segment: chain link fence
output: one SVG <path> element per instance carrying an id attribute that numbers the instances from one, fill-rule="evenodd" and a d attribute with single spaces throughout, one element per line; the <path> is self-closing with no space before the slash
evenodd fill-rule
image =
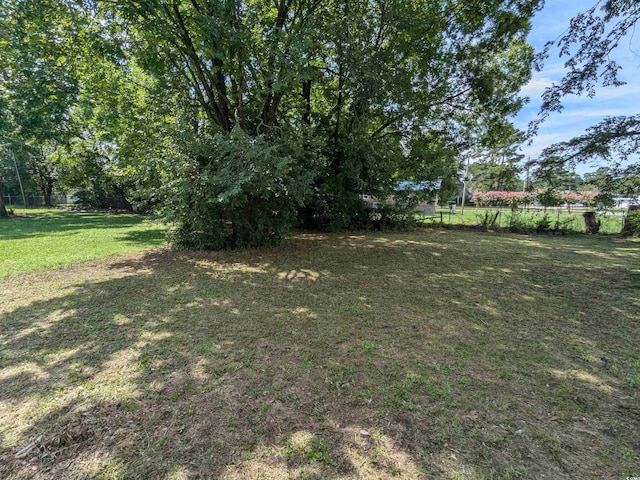
<path id="1" fill-rule="evenodd" d="M 25 195 L 24 200 L 22 195 L 8 194 L 2 197 L 4 201 L 6 208 L 12 208 L 16 207 L 21 208 L 40 208 L 46 205 L 45 197 L 41 195 Z M 96 206 L 84 201 L 79 197 L 74 195 L 51 195 L 51 206 L 62 206 L 66 205 L 73 206 Z M 133 208 L 123 197 L 100 198 L 100 208 L 109 208 L 123 210 L 129 210 Z"/>
<path id="2" fill-rule="evenodd" d="M 35 208 L 45 206 L 45 196 L 33 195 L 25 195 L 24 200 L 21 195 L 16 195 L 8 194 L 2 197 L 7 208 L 16 207 L 20 207 Z M 69 204 L 72 205 L 77 203 L 79 199 L 72 195 L 51 195 L 51 205 L 65 205 Z"/>
<path id="3" fill-rule="evenodd" d="M 471 207 L 465 207 L 464 212 L 459 207 L 456 209 L 440 210 L 443 225 L 494 228 L 517 232 L 538 231 L 551 231 L 584 233 L 586 229 L 584 214 L 587 208 L 573 207 L 570 212 L 565 208 L 550 207 L 546 209 L 534 207 L 513 210 L 509 208 Z M 600 232 L 604 234 L 618 234 L 622 231 L 627 214 L 626 210 L 619 209 L 617 210 L 596 212 L 596 220 L 601 223 Z"/>

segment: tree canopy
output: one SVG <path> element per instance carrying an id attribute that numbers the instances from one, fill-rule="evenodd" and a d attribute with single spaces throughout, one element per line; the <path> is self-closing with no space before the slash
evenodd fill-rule
<path id="1" fill-rule="evenodd" d="M 325 2 L 317 0 L 135 0 L 86 2 L 41 0 L 4 0 L 0 17 L 7 30 L 3 97 L 11 104 L 14 140 L 22 145 L 41 147 L 38 166 L 53 163 L 57 182 L 77 178 L 78 169 L 109 179 L 113 187 L 155 205 L 176 226 L 175 241 L 183 246 L 213 248 L 251 246 L 276 242 L 297 222 L 316 228 L 357 227 L 365 209 L 357 194 L 390 195 L 399 180 L 430 181 L 444 190 L 454 185 L 459 173 L 459 154 L 467 148 L 495 144 L 510 128 L 509 119 L 523 104 L 517 93 L 530 76 L 533 51 L 525 39 L 539 0 L 460 1 L 456 0 L 346 0 Z"/>

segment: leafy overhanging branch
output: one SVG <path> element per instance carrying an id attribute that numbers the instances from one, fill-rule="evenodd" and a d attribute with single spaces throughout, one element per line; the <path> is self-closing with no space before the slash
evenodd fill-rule
<path id="1" fill-rule="evenodd" d="M 640 114 L 633 116 L 606 117 L 602 122 L 588 128 L 585 134 L 564 142 L 557 143 L 545 149 L 542 154 L 541 167 L 550 168 L 561 164 L 575 166 L 575 164 L 592 160 L 602 160 L 616 164 L 623 163 L 633 158 L 640 150 Z"/>
<path id="2" fill-rule="evenodd" d="M 565 67 L 568 71 L 559 83 L 548 87 L 543 94 L 543 100 L 538 119 L 530 124 L 529 137 L 536 134 L 541 124 L 554 112 L 561 112 L 563 108 L 562 99 L 569 95 L 581 95 L 586 93 L 590 98 L 596 95 L 596 87 L 618 87 L 626 83 L 618 76 L 622 68 L 610 55 L 635 28 L 640 20 L 640 2 L 625 0 L 609 0 L 604 2 L 598 1 L 593 7 L 576 15 L 571 21 L 568 30 L 556 40 L 547 43 L 543 51 L 536 56 L 536 69 L 540 71 L 552 48 L 557 47 L 561 58 L 566 57 Z M 546 168 L 561 164 L 573 164 L 590 160 L 602 160 L 617 162 L 627 161 L 640 150 L 640 140 L 639 115 L 608 117 L 598 124 L 589 128 L 585 134 L 568 141 L 555 144 L 543 151 L 541 163 Z"/>

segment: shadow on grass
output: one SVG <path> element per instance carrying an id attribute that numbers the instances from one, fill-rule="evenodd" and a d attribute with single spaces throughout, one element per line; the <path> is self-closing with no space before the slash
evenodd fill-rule
<path id="1" fill-rule="evenodd" d="M 3 222 L 0 232 L 0 240 L 18 240 L 42 235 L 66 233 L 82 230 L 118 229 L 134 227 L 142 224 L 149 218 L 138 214 L 125 214 L 93 213 L 62 211 L 49 211 L 42 214 L 38 214 L 28 218 L 17 217 Z M 148 235 L 152 235 L 152 231 L 157 236 L 165 233 L 161 228 L 144 232 Z"/>
<path id="2" fill-rule="evenodd" d="M 638 347 L 640 311 L 636 292 L 640 256 L 625 252 L 626 264 L 621 263 L 614 249 L 590 242 L 597 255 L 573 254 L 574 243 L 539 240 L 527 245 L 517 238 L 458 232 L 435 232 L 416 235 L 298 236 L 289 247 L 239 253 L 176 253 L 165 250 L 72 273 L 59 272 L 33 288 L 40 293 L 35 300 L 24 294 L 0 310 L 0 439 L 2 446 L 0 477 L 46 478 L 110 476 L 114 478 L 280 478 L 419 478 L 427 476 L 511 477 L 548 475 L 557 478 L 633 475 L 640 454 L 638 392 L 640 387 Z M 24 459 L 14 459 L 14 452 L 42 434 L 42 439 Z"/>
<path id="3" fill-rule="evenodd" d="M 167 244 L 167 233 L 166 229 L 158 227 L 159 228 L 131 231 L 117 237 L 116 241 L 136 245 L 144 245 L 150 247 L 158 247 Z"/>

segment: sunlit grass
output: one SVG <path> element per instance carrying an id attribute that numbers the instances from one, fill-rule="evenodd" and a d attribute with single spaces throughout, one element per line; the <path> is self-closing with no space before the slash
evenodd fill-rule
<path id="1" fill-rule="evenodd" d="M 639 475 L 640 401 L 640 243 L 608 237 L 560 237 L 501 235 L 452 230 L 432 230 L 405 234 L 296 234 L 283 247 L 241 252 L 172 252 L 166 249 L 125 254 L 13 279 L 5 284 L 0 315 L 0 478 L 177 478 L 268 479 L 521 478 L 622 478 Z M 30 443 L 35 447 L 20 460 L 14 455 Z"/>
<path id="2" fill-rule="evenodd" d="M 26 216 L 0 221 L 0 278 L 27 272 L 40 270 L 67 265 L 124 252 L 141 250 L 165 244 L 165 233 L 162 225 L 139 215 L 76 212 L 53 209 L 18 209 L 15 213 Z"/>
<path id="3" fill-rule="evenodd" d="M 568 232 L 585 233 L 585 224 L 583 215 L 585 208 L 574 208 L 569 213 L 565 207 L 559 208 L 548 208 L 546 212 L 540 208 L 520 209 L 514 214 L 510 208 L 494 208 L 467 206 L 463 210 L 458 206 L 455 213 L 451 213 L 449 209 L 441 209 L 443 224 L 448 225 L 458 225 L 475 226 L 480 224 L 487 213 L 492 217 L 496 212 L 500 212 L 495 223 L 496 227 L 507 229 L 517 221 L 524 228 L 530 228 L 534 229 L 545 215 L 550 223 L 550 228 L 554 229 L 557 223 L 562 231 Z M 621 215 L 608 214 L 597 216 L 601 223 L 600 234 L 619 234 L 622 228 L 623 220 Z M 429 218 L 428 223 L 440 220 Z"/>

